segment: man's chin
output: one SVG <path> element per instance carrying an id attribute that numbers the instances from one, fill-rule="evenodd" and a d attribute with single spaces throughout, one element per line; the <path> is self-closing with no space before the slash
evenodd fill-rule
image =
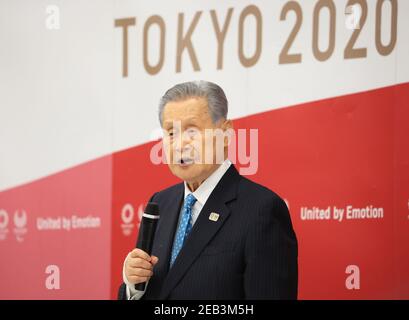
<path id="1" fill-rule="evenodd" d="M 184 181 L 190 181 L 194 180 L 197 175 L 197 164 L 192 163 L 194 164 L 174 164 L 171 169 L 172 173 L 177 177 Z"/>

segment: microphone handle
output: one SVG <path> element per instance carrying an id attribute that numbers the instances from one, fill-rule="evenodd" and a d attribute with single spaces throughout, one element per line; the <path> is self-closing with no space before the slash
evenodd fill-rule
<path id="1" fill-rule="evenodd" d="M 143 216 L 142 221 L 140 227 L 138 238 L 137 247 L 151 255 L 154 237 L 158 220 L 159 219 L 152 219 L 144 217 Z M 145 291 L 146 285 L 145 281 L 142 283 L 135 284 L 135 289 L 141 291 Z"/>
<path id="2" fill-rule="evenodd" d="M 142 283 L 135 284 L 135 290 L 144 291 L 145 291 L 146 285 L 146 283 L 144 282 Z"/>

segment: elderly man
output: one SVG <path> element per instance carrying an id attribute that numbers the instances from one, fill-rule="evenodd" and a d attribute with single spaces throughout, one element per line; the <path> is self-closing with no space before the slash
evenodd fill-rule
<path id="1" fill-rule="evenodd" d="M 232 121 L 227 119 L 228 102 L 222 89 L 214 83 L 203 81 L 178 84 L 167 91 L 160 101 L 159 117 L 164 133 L 163 143 L 169 168 L 182 182 L 154 194 L 149 200 L 158 203 L 161 215 L 155 237 L 151 256 L 139 249 L 132 250 L 125 259 L 123 270 L 123 283 L 119 289 L 118 299 L 296 299 L 298 282 L 297 241 L 286 204 L 276 193 L 241 176 L 228 158 L 228 139 L 224 136 L 222 144 L 222 161 L 217 161 L 218 147 L 221 143 L 216 143 L 216 131 L 226 132 L 232 129 Z M 145 291 L 135 290 L 134 284 L 148 282 Z"/>

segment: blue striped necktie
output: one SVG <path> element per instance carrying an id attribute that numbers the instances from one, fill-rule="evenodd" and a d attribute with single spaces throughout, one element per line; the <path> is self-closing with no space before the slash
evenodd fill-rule
<path id="1" fill-rule="evenodd" d="M 192 228 L 192 220 L 191 222 L 192 214 L 192 208 L 194 204 L 197 200 L 191 192 L 185 199 L 183 206 L 182 214 L 177 231 L 173 246 L 170 263 L 170 266 L 172 266 L 181 249 L 183 245 L 185 240 Z"/>

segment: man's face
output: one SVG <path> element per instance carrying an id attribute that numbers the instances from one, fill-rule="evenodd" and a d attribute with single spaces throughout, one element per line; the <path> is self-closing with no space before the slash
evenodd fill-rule
<path id="1" fill-rule="evenodd" d="M 191 184 L 201 184 L 220 164 L 220 156 L 224 159 L 227 146 L 227 139 L 217 141 L 214 132 L 221 132 L 231 126 L 231 122 L 223 120 L 213 123 L 212 119 L 209 112 L 206 98 L 189 98 L 185 100 L 167 103 L 164 108 L 162 116 L 162 122 L 164 133 L 163 143 L 168 164 L 171 171 L 174 175 Z"/>

